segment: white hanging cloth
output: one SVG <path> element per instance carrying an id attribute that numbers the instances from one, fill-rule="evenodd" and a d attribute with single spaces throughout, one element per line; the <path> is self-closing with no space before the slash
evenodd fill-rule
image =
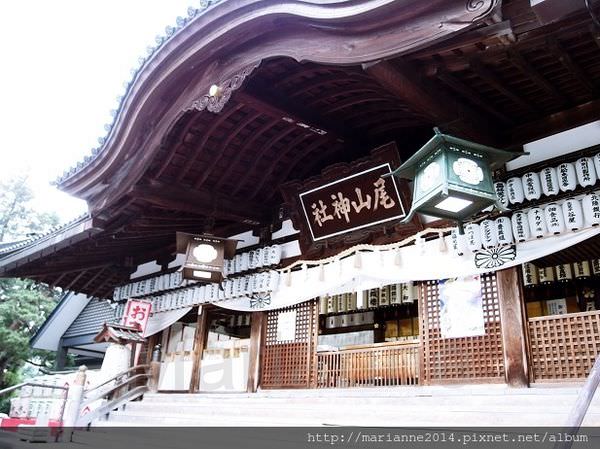
<path id="1" fill-rule="evenodd" d="M 192 309 L 192 307 L 181 308 L 162 312 L 156 312 L 149 317 L 143 337 L 147 337 L 151 336 L 175 323 Z"/>
<path id="2" fill-rule="evenodd" d="M 484 273 L 512 267 L 540 258 L 567 248 L 600 234 L 600 226 L 573 232 L 518 243 L 513 247 L 502 247 L 482 249 L 474 253 L 466 252 L 460 257 L 453 251 L 439 252 L 439 239 L 434 239 L 423 243 L 421 248 L 415 245 L 385 250 L 364 251 L 335 262 L 282 274 L 283 278 L 290 277 L 289 281 L 280 282 L 278 288 L 269 295 L 262 297 L 252 297 L 248 296 L 232 300 L 214 302 L 218 306 L 232 310 L 247 311 L 273 310 L 303 302 L 327 294 L 332 295 L 381 287 L 388 284 L 451 278 Z M 411 262 L 399 265 L 393 262 L 400 251 L 402 260 Z M 451 247 L 451 236 L 447 236 L 447 245 Z"/>

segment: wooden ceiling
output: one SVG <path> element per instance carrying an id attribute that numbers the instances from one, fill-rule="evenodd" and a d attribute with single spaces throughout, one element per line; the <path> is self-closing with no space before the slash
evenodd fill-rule
<path id="1" fill-rule="evenodd" d="M 600 114 L 600 33 L 585 12 L 557 23 L 541 26 L 531 11 L 528 0 L 503 1 L 502 14 L 444 42 L 385 61 L 363 65 L 333 66 L 278 57 L 264 60 L 218 114 L 193 110 L 182 113 L 166 134 L 146 169 L 124 195 L 93 205 L 92 212 L 104 230 L 97 235 L 43 258 L 25 261 L 3 275 L 34 277 L 47 283 L 101 297 L 111 297 L 113 287 L 125 281 L 138 264 L 159 258 L 165 264 L 174 257 L 175 231 L 198 232 L 210 230 L 224 237 L 250 228 L 259 231 L 279 222 L 278 212 L 282 202 L 278 187 L 286 181 L 308 179 L 333 163 L 351 161 L 364 156 L 374 147 L 395 140 L 404 160 L 431 137 L 434 125 L 455 135 L 506 148 L 518 148 L 521 144 L 598 118 Z"/>

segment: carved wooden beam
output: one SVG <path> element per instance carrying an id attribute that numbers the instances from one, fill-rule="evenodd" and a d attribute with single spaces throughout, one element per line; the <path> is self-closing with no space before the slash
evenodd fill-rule
<path id="1" fill-rule="evenodd" d="M 386 89 L 411 108 L 423 114 L 430 119 L 432 123 L 448 131 L 456 133 L 461 137 L 470 138 L 482 143 L 497 144 L 496 131 L 490 127 L 490 123 L 482 119 L 481 115 L 477 113 L 467 106 L 458 102 L 454 97 L 440 90 L 428 80 L 419 78 L 415 69 L 405 63 L 397 63 L 393 64 L 388 61 L 382 61 L 374 64 L 363 66 L 364 70 Z"/>
<path id="2" fill-rule="evenodd" d="M 167 185 L 158 181 L 151 181 L 151 184 L 135 185 L 130 192 L 132 196 L 158 206 L 173 210 L 184 211 L 201 215 L 252 225 L 256 225 L 265 222 L 268 216 L 264 211 L 263 204 L 254 204 L 244 200 L 238 200 L 220 195 L 208 190 L 198 190 L 187 188 Z"/>

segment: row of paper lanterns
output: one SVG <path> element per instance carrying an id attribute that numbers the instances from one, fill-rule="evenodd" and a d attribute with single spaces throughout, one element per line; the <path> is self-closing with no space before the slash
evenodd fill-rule
<path id="1" fill-rule="evenodd" d="M 171 273 L 163 274 L 139 281 L 116 287 L 112 298 L 116 301 L 128 298 L 146 296 L 162 291 L 183 287 L 194 283 L 197 281 L 184 280 L 182 272 L 178 271 Z M 224 276 L 238 273 L 279 264 L 281 260 L 282 252 L 281 245 L 273 245 L 238 254 L 232 259 L 224 260 Z"/>
<path id="2" fill-rule="evenodd" d="M 198 284 L 172 291 L 148 298 L 152 302 L 152 312 L 163 312 L 210 302 L 240 298 L 255 294 L 262 294 L 271 292 L 277 289 L 280 277 L 279 272 L 272 270 L 224 280 L 221 284 L 215 283 L 211 283 L 203 285 Z M 118 317 L 123 313 L 120 307 L 115 315 Z"/>
<path id="3" fill-rule="evenodd" d="M 412 303 L 418 299 L 418 290 L 416 285 L 412 281 L 407 283 L 392 284 L 380 288 L 370 289 L 359 292 L 320 296 L 320 314 L 330 314 L 393 305 L 407 303 Z"/>
<path id="4" fill-rule="evenodd" d="M 582 261 L 571 264 L 562 264 L 552 267 L 539 268 L 531 263 L 526 263 L 522 264 L 523 283 L 527 287 L 543 284 L 549 284 L 555 282 L 563 282 L 571 280 L 575 278 L 587 278 L 593 275 L 596 276 L 600 275 L 600 259 L 594 259 L 591 261 Z"/>
<path id="5" fill-rule="evenodd" d="M 277 265 L 280 263 L 282 255 L 282 250 L 281 245 L 271 245 L 242 253 L 236 254 L 234 258 L 225 260 L 224 262 L 223 273 L 225 277 L 232 274 L 241 273 L 250 270 Z"/>
<path id="6" fill-rule="evenodd" d="M 550 197 L 562 192 L 571 192 L 575 190 L 578 184 L 583 187 L 590 187 L 596 184 L 600 170 L 600 153 L 592 157 L 583 157 L 572 163 L 566 162 L 554 167 L 547 167 L 539 172 L 529 172 L 520 177 L 511 177 L 505 182 L 500 181 L 495 183 L 495 189 L 500 203 L 506 208 L 510 204 L 517 205 L 522 203 L 526 200 L 531 201 L 540 199 L 542 194 Z"/>
<path id="7" fill-rule="evenodd" d="M 455 229 L 451 235 L 451 241 L 454 252 L 461 255 L 467 250 L 475 252 L 483 248 L 490 248 L 510 245 L 516 242 L 522 242 L 535 238 L 541 238 L 551 235 L 557 235 L 567 231 L 576 231 L 585 227 L 600 225 L 600 194 L 593 192 L 585 195 L 581 200 L 574 198 L 566 199 L 562 204 L 551 203 L 544 206 L 534 207 L 527 211 L 518 211 L 513 213 L 511 217 L 504 216 L 494 219 L 483 220 L 480 224 L 472 223 L 465 225 L 465 232 L 464 239 Z"/>
<path id="8" fill-rule="evenodd" d="M 114 289 L 113 300 L 118 301 L 122 299 L 149 295 L 160 291 L 173 289 L 187 285 L 196 281 L 183 280 L 183 272 L 177 271 L 176 272 L 159 275 L 143 280 L 134 282 L 121 286 L 119 286 Z"/>

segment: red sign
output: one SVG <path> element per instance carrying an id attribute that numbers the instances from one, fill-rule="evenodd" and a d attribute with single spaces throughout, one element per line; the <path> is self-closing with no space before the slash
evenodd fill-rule
<path id="1" fill-rule="evenodd" d="M 391 165 L 386 163 L 377 166 L 299 194 L 301 204 L 313 241 L 325 239 L 388 221 L 401 219 L 406 215 L 394 176 L 384 177 L 382 176 L 391 173 Z"/>
<path id="2" fill-rule="evenodd" d="M 127 326 L 138 327 L 142 333 L 145 331 L 151 310 L 151 302 L 129 299 L 127 303 L 122 321 L 122 324 Z"/>

